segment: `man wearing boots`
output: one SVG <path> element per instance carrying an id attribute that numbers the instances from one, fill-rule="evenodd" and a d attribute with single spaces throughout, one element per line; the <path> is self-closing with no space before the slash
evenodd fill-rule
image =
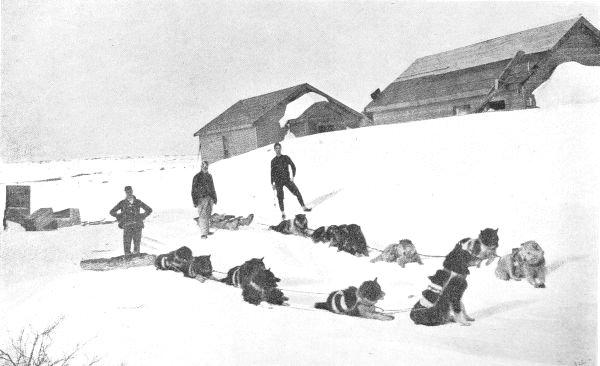
<path id="1" fill-rule="evenodd" d="M 142 231 L 144 224 L 143 220 L 152 213 L 152 209 L 143 202 L 135 197 L 131 186 L 126 186 L 124 190 L 126 195 L 125 199 L 121 201 L 110 211 L 110 215 L 116 218 L 119 224 L 119 228 L 123 229 L 123 243 L 125 256 L 131 254 L 131 243 L 133 240 L 134 248 L 133 254 L 139 254 Z M 143 209 L 144 213 L 139 211 Z"/>
<path id="2" fill-rule="evenodd" d="M 296 167 L 289 156 L 281 154 L 281 144 L 278 142 L 274 144 L 274 148 L 276 155 L 271 162 L 271 181 L 273 189 L 277 194 L 278 203 L 282 216 L 282 220 L 286 219 L 285 215 L 283 198 L 284 200 L 284 194 L 283 187 L 287 187 L 289 191 L 297 197 L 298 201 L 305 212 L 311 211 L 311 209 L 306 207 L 301 194 L 297 186 L 295 185 L 293 180 L 296 173 Z M 292 169 L 292 175 L 290 179 L 289 170 L 290 165 Z"/>
<path id="3" fill-rule="evenodd" d="M 197 222 L 201 232 L 201 238 L 206 239 L 209 234 L 210 219 L 212 211 L 212 206 L 217 204 L 217 197 L 212 177 L 208 171 L 209 161 L 203 161 L 201 167 L 201 171 L 194 176 L 193 180 L 191 193 L 194 206 L 198 211 L 198 218 Z"/>

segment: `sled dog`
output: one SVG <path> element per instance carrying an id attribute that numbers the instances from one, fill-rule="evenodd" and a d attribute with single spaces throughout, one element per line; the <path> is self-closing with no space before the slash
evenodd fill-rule
<path id="1" fill-rule="evenodd" d="M 257 305 L 263 301 L 277 305 L 281 305 L 288 300 L 280 289 L 277 288 L 277 283 L 281 280 L 274 275 L 270 269 L 266 269 L 262 258 L 259 259 L 255 258 L 245 262 L 244 264 L 232 268 L 228 271 L 227 276 L 220 281 L 222 282 L 242 289 L 242 296 L 244 300 L 252 304 Z"/>
<path id="2" fill-rule="evenodd" d="M 305 214 L 297 214 L 294 219 L 290 219 L 281 221 L 278 225 L 268 227 L 272 230 L 288 235 L 296 235 L 300 236 L 305 237 L 311 236 L 312 232 L 308 227 L 308 222 Z"/>
<path id="3" fill-rule="evenodd" d="M 544 252 L 540 245 L 535 241 L 528 241 L 521 244 L 519 248 L 513 248 L 512 253 L 502 257 L 498 264 L 495 272 L 497 277 L 503 280 L 520 280 L 525 277 L 529 283 L 536 288 L 545 288 L 545 276 L 546 272 Z"/>
<path id="4" fill-rule="evenodd" d="M 434 275 L 429 277 L 430 283 L 427 289 L 422 292 L 422 297 L 413 307 L 410 313 L 410 318 L 416 324 L 431 326 L 435 326 L 454 321 L 466 326 L 470 325 L 474 319 L 467 315 L 462 298 L 467 286 L 467 277 L 470 272 L 468 267 L 479 266 L 484 259 L 494 259 L 497 242 L 497 230 L 487 229 L 481 232 L 479 237 L 475 239 L 468 238 L 460 240 L 445 258 L 442 269 L 436 271 Z M 487 246 L 481 238 L 483 232 Z"/>
<path id="5" fill-rule="evenodd" d="M 403 268 L 404 268 L 407 263 L 411 263 L 415 262 L 424 265 L 413 243 L 408 239 L 402 239 L 396 244 L 392 244 L 388 245 L 380 255 L 371 260 L 371 263 L 382 261 L 389 262 L 395 262 Z"/>
<path id="6" fill-rule="evenodd" d="M 375 278 L 373 281 L 366 281 L 362 283 L 358 289 L 352 286 L 344 290 L 335 291 L 330 294 L 325 302 L 315 303 L 314 308 L 326 310 L 334 313 L 371 319 L 384 320 L 393 320 L 394 316 L 377 311 L 375 305 L 379 300 L 383 299 L 385 294 Z"/>

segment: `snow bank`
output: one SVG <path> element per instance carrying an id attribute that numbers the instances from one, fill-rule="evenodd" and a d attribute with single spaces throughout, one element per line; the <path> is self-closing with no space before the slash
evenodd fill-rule
<path id="1" fill-rule="evenodd" d="M 295 119 L 301 116 L 309 107 L 318 102 L 328 100 L 324 97 L 314 92 L 310 92 L 303 95 L 297 99 L 287 104 L 284 116 L 280 119 L 279 124 L 283 128 L 290 119 Z"/>
<path id="2" fill-rule="evenodd" d="M 557 106 L 596 103 L 600 102 L 600 67 L 594 66 L 585 66 L 575 62 L 567 62 L 559 65 L 554 71 L 551 77 L 534 91 L 537 105 L 542 108 L 551 108 Z"/>
<path id="3" fill-rule="evenodd" d="M 408 237 L 422 254 L 446 255 L 460 238 L 477 235 L 485 227 L 499 228 L 501 256 L 528 239 L 538 241 L 544 249 L 549 270 L 546 289 L 535 289 L 526 282 L 504 282 L 494 278 L 495 265 L 472 270 L 463 302 L 477 320 L 470 328 L 453 324 L 431 328 L 413 325 L 406 312 L 417 300 L 430 275 L 442 265 L 440 258 L 427 258 L 424 265 L 369 264 L 369 258 L 357 258 L 303 238 L 283 235 L 265 230 L 265 226 L 280 221 L 269 179 L 269 162 L 274 155 L 272 145 L 210 165 L 219 198 L 215 212 L 257 216 L 252 226 L 234 232 L 219 230 L 207 240 L 199 240 L 190 194 L 191 179 L 200 167 L 191 159 L 144 163 L 144 169 L 111 169 L 111 161 L 98 175 L 32 183 L 33 207 L 71 205 L 80 208 L 84 219 L 102 218 L 123 195 L 122 186 L 132 184 L 137 195 L 156 210 L 147 220 L 141 249 L 157 255 L 187 244 L 196 255 L 211 254 L 214 268 L 222 273 L 252 257 L 265 257 L 265 262 L 281 280 L 281 287 L 290 298 L 290 307 L 252 306 L 242 301 L 240 290 L 210 281 L 203 284 L 175 273 L 139 268 L 98 273 L 81 271 L 79 259 L 120 255 L 122 233 L 115 225 L 70 227 L 50 232 L 25 232 L 13 230 L 3 233 L 0 249 L 0 346 L 24 328 L 40 329 L 61 317 L 65 317 L 56 335 L 57 350 L 70 350 L 75 344 L 85 342 L 82 356 L 102 356 L 101 364 L 254 365 L 351 364 L 410 365 L 555 365 L 596 364 L 597 296 L 600 191 L 598 103 L 557 108 L 481 114 L 403 124 L 371 127 L 310 136 L 283 142 L 283 153 L 291 156 L 298 168 L 295 180 L 312 211 L 308 216 L 309 227 L 356 222 L 362 227 L 370 247 L 379 248 Z M 327 293 L 377 277 L 387 295 L 378 305 L 387 310 L 399 310 L 394 321 L 382 322 L 346 317 L 312 309 L 312 303 L 326 299 Z M 302 212 L 295 198 L 286 192 L 286 210 L 289 216 Z M 33 163 L 23 173 L 30 179 L 41 173 Z"/>

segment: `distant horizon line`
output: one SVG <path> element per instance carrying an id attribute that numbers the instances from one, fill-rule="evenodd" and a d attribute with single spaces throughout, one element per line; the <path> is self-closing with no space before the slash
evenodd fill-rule
<path id="1" fill-rule="evenodd" d="M 65 158 L 49 159 L 41 159 L 39 160 L 35 159 L 31 160 L 25 159 L 21 159 L 13 161 L 6 161 L 5 157 L 1 161 L 2 164 L 11 164 L 34 163 L 43 163 L 62 162 L 66 162 L 78 160 L 95 160 L 114 159 L 121 160 L 132 159 L 145 158 L 168 157 L 181 157 L 185 156 L 188 157 L 192 156 L 196 156 L 198 154 L 160 154 L 134 155 L 125 154 L 121 155 L 105 155 L 89 157 L 84 158 L 82 157 Z"/>

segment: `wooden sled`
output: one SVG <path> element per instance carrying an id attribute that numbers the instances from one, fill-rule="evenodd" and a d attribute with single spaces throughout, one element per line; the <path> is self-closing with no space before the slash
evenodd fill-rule
<path id="1" fill-rule="evenodd" d="M 132 267 L 153 266 L 156 258 L 156 256 L 151 254 L 141 253 L 139 254 L 125 255 L 109 258 L 102 258 L 82 260 L 80 263 L 81 268 L 85 270 L 103 271 L 117 269 L 124 269 Z"/>

